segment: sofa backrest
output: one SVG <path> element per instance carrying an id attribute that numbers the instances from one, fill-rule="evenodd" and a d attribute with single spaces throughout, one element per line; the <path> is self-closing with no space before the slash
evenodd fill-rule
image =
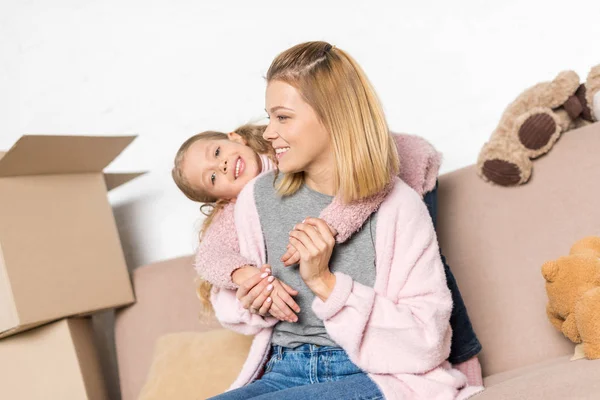
<path id="1" fill-rule="evenodd" d="M 545 309 L 547 299 L 541 267 L 544 262 L 568 254 L 571 245 L 580 238 L 600 233 L 600 122 L 564 134 L 549 153 L 534 162 L 532 178 L 527 184 L 511 188 L 495 186 L 477 177 L 475 165 L 440 176 L 438 227 L 440 245 L 457 280 L 474 326 L 483 347 L 481 360 L 485 376 L 529 365 L 563 355 L 572 354 L 574 345 L 552 326 L 547 319 Z"/>

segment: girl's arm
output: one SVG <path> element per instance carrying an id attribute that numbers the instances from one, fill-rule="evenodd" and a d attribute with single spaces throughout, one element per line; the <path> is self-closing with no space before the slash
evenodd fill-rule
<path id="1" fill-rule="evenodd" d="M 229 202 L 219 213 L 204 233 L 196 254 L 194 266 L 199 276 L 219 288 L 230 289 L 237 289 L 240 283 L 259 271 L 253 262 L 240 255 L 239 245 L 234 220 L 234 204 Z M 239 269 L 243 269 L 236 275 L 237 285 L 232 279 L 232 274 Z"/>
<path id="2" fill-rule="evenodd" d="M 255 314 L 250 313 L 247 309 L 243 308 L 236 296 L 236 291 L 229 289 L 219 289 L 213 287 L 211 294 L 211 302 L 215 311 L 215 316 L 223 327 L 245 335 L 252 335 L 256 334 L 263 329 L 274 326 L 279 320 L 269 316 L 265 317 Z"/>

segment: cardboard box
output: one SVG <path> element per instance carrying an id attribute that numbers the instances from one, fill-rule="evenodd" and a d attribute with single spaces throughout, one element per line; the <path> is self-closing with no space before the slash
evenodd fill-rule
<path id="1" fill-rule="evenodd" d="M 131 304 L 134 300 L 132 288 L 112 210 L 106 192 L 142 174 L 138 173 L 118 174 L 106 174 L 102 171 L 136 137 L 42 136 L 22 136 L 11 149 L 0 157 L 0 338 L 61 318 L 74 315 L 85 315 L 95 311 Z"/>
<path id="2" fill-rule="evenodd" d="M 73 318 L 58 321 L 0 341 L 0 399 L 26 399 L 30 400 L 43 399 L 79 400 L 86 399 L 108 399 L 107 391 L 101 370 L 97 352 L 94 343 L 90 318 Z"/>

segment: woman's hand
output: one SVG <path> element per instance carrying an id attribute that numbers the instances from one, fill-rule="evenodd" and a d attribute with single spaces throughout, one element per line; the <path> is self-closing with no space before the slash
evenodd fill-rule
<path id="1" fill-rule="evenodd" d="M 266 264 L 259 270 L 249 278 L 242 283 L 237 291 L 236 295 L 243 308 L 248 309 L 251 313 L 255 313 L 264 316 L 269 314 L 278 319 L 293 322 L 297 322 L 297 317 L 295 313 L 300 312 L 300 308 L 291 296 L 296 296 L 298 292 L 279 280 L 272 276 L 270 266 Z"/>
<path id="2" fill-rule="evenodd" d="M 329 263 L 335 243 L 334 233 L 330 227 L 321 219 L 308 217 L 301 223 L 296 225 L 290 233 L 290 244 L 300 255 L 299 268 L 301 277 L 307 285 L 321 300 L 325 301 L 329 296 L 335 285 L 335 275 L 332 274 L 329 268 Z"/>
<path id="3" fill-rule="evenodd" d="M 300 253 L 296 250 L 297 249 L 290 244 L 292 243 L 288 243 L 286 247 L 286 252 L 280 259 L 286 267 L 296 264 L 300 263 Z M 329 227 L 331 232 L 334 237 L 337 235 L 337 231 L 333 228 Z"/>

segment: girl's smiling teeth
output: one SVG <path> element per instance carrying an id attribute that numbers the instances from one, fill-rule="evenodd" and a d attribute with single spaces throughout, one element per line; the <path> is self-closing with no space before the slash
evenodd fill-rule
<path id="1" fill-rule="evenodd" d="M 245 168 L 245 164 L 242 159 L 243 158 L 239 157 L 236 162 L 235 166 L 234 175 L 234 179 L 237 179 L 243 172 Z"/>
<path id="2" fill-rule="evenodd" d="M 289 147 L 284 147 L 282 148 L 276 148 L 275 150 L 277 159 L 279 159 L 291 148 Z"/>

